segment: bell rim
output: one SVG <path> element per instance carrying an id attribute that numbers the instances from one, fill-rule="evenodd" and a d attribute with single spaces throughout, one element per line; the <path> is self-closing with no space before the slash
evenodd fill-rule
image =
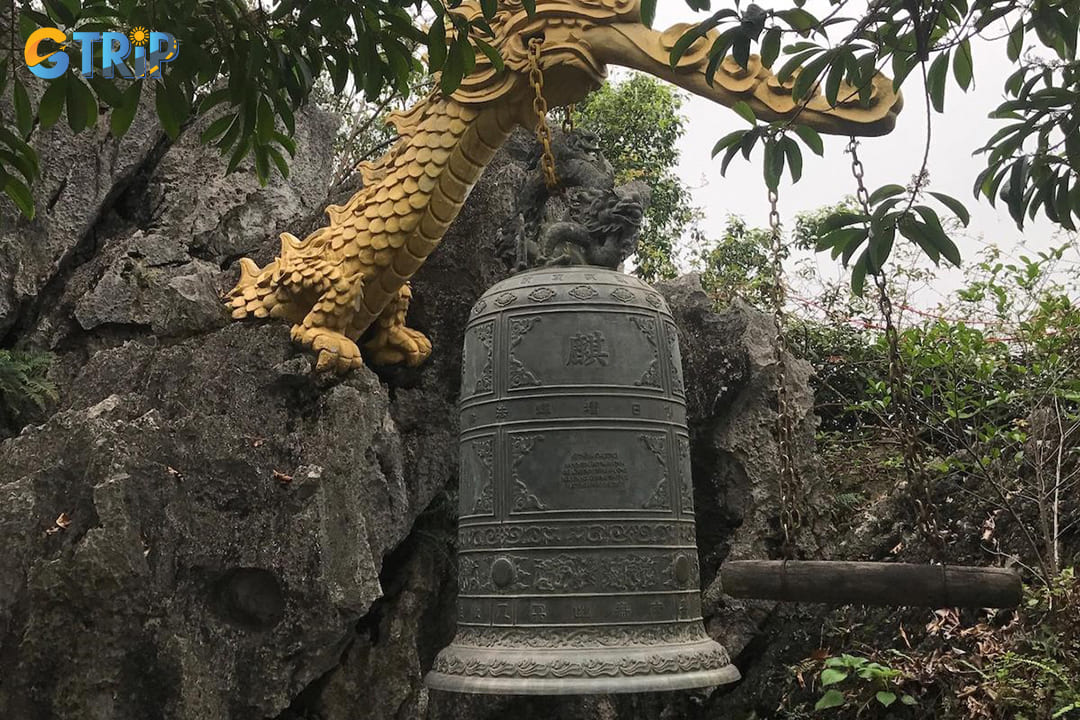
<path id="1" fill-rule="evenodd" d="M 482 648 L 452 644 L 442 651 L 424 681 L 428 689 L 475 694 L 540 695 L 575 695 L 621 693 L 658 692 L 720 686 L 739 680 L 741 676 L 722 646 L 711 639 L 697 642 L 633 647 L 573 647 L 540 649 L 525 647 Z"/>
<path id="2" fill-rule="evenodd" d="M 577 695 L 622 694 L 677 691 L 724 686 L 741 680 L 741 672 L 731 663 L 720 668 L 677 673 L 597 678 L 530 678 L 512 677 L 496 678 L 453 675 L 432 670 L 424 677 L 424 685 L 430 690 L 455 693 L 497 695 Z"/>

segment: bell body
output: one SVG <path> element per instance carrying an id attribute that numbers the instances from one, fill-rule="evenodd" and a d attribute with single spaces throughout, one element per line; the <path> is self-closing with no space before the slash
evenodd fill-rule
<path id="1" fill-rule="evenodd" d="M 439 654 L 425 682 L 433 689 L 472 693 L 571 694 L 657 691 L 720 685 L 739 678 L 724 649 L 705 634 L 702 621 L 684 386 L 675 325 L 662 297 L 636 278 L 602 268 L 574 266 L 526 271 L 492 287 L 474 306 L 465 334 L 461 399 L 458 629 L 453 643 Z"/>

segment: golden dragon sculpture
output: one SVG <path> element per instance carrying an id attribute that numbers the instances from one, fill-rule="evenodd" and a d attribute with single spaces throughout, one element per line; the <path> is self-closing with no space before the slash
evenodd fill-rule
<path id="1" fill-rule="evenodd" d="M 401 139 L 382 159 L 361 167 L 365 185 L 346 204 L 327 207 L 328 225 L 300 240 L 284 232 L 279 256 L 263 269 L 243 258 L 239 283 L 226 296 L 234 318 L 283 318 L 292 323 L 292 340 L 317 353 L 316 370 L 346 371 L 364 364 L 357 343 L 362 341 L 371 363 L 419 365 L 432 351 L 428 338 L 404 324 L 412 293 L 407 282 L 435 249 L 489 162 L 516 125 L 535 128 L 534 92 L 529 82 L 529 40 L 541 37 L 544 98 L 553 108 L 578 102 L 602 83 L 609 63 L 643 71 L 728 107 L 745 100 L 760 119 L 777 120 L 799 113 L 798 121 L 825 133 L 867 136 L 889 133 L 903 102 L 886 76 L 875 76 L 868 104 L 859 104 L 857 93 L 842 91 L 836 108 L 819 95 L 798 104 L 791 97 L 792 81 L 782 82 L 752 55 L 746 68 L 727 56 L 710 86 L 704 77 L 712 35 L 697 40 L 672 69 L 668 53 L 689 24 L 655 32 L 641 23 L 639 0 L 539 0 L 531 17 L 519 0 L 503 0 L 491 25 L 505 67 L 499 71 L 485 55 L 478 54 L 474 70 L 449 97 L 434 91 L 409 110 L 389 116 Z M 480 14 L 479 4 L 466 1 L 457 12 Z"/>

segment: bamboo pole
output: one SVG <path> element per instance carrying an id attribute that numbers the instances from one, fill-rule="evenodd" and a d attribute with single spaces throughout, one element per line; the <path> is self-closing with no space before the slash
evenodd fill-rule
<path id="1" fill-rule="evenodd" d="M 721 569 L 721 582 L 724 592 L 734 597 L 799 602 L 898 606 L 1015 608 L 1021 601 L 1022 587 L 1018 574 L 1008 569 L 978 567 L 842 561 L 767 561 L 750 560 L 726 562 Z"/>

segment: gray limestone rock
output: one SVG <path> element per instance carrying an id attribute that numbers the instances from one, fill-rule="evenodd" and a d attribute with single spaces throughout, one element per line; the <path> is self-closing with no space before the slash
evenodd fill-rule
<path id="1" fill-rule="evenodd" d="M 510 271 L 498 254 L 498 232 L 514 210 L 535 149 L 527 133 L 515 133 L 489 166 L 438 250 L 414 279 L 410 324 L 430 336 L 436 350 L 423 368 L 358 370 L 343 380 L 312 375 L 310 358 L 291 345 L 285 323 L 229 323 L 218 296 L 235 281 L 237 257 L 272 258 L 282 230 L 301 236 L 323 222 L 334 122 L 316 109 L 299 114 L 293 175 L 261 188 L 249 173 L 226 174 L 216 151 L 200 146 L 193 126 L 174 144 L 164 143 L 142 110 L 131 135 L 119 144 L 91 134 L 66 143 L 60 128 L 39 137 L 46 177 L 40 219 L 0 225 L 0 330 L 12 328 L 13 340 L 55 350 L 60 401 L 50 416 L 0 444 L 0 706 L 0 716 L 27 720 L 335 720 L 347 718 L 567 718 L 689 717 L 707 702 L 697 694 L 552 702 L 436 697 L 422 688 L 421 677 L 453 632 L 457 409 L 461 339 L 469 308 L 483 291 Z M 771 553 L 778 546 L 774 510 L 776 372 L 769 318 L 743 305 L 716 315 L 692 278 L 661 286 L 678 320 L 688 388 L 704 582 L 711 583 L 720 561 L 732 552 Z M 764 612 L 728 604 L 714 587 L 707 596 L 712 628 L 731 649 L 742 648 Z M 789 362 L 786 377 L 803 445 L 813 438 L 805 365 Z M 105 166 L 86 164 L 81 143 L 94 141 L 108 150 Z"/>
<path id="2" fill-rule="evenodd" d="M 61 273 L 94 250 L 98 241 L 97 227 L 101 217 L 140 172 L 154 161 L 165 139 L 150 103 L 144 103 L 139 109 L 127 134 L 121 140 L 110 137 L 106 115 L 99 117 L 96 126 L 75 137 L 63 121 L 48 129 L 37 128 L 30 141 L 40 157 L 41 176 L 34 184 L 36 216 L 31 222 L 22 217 L 9 202 L 0 206 L 0 337 L 21 319 L 26 322 L 36 313 L 45 288 Z M 25 80 L 34 93 L 42 81 L 28 76 Z"/>

